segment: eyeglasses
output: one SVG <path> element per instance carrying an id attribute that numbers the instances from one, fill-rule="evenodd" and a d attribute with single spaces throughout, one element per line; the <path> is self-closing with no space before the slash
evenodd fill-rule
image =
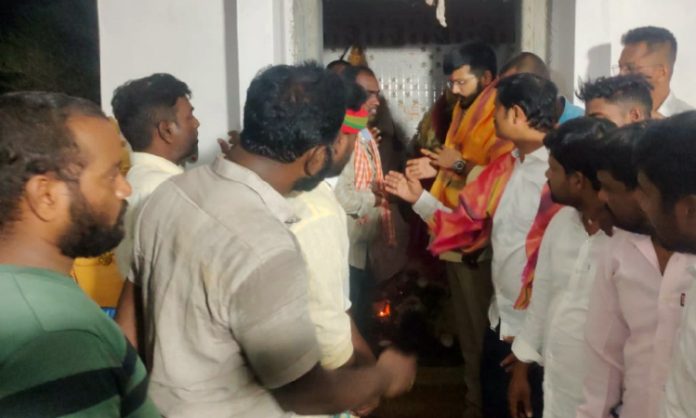
<path id="1" fill-rule="evenodd" d="M 452 89 L 456 84 L 458 87 L 462 87 L 465 85 L 470 81 L 476 79 L 476 77 L 475 76 L 471 76 L 463 79 L 447 80 L 446 84 L 449 89 Z"/>
<path id="2" fill-rule="evenodd" d="M 632 64 L 627 64 L 623 65 L 613 65 L 611 68 L 611 75 L 630 74 L 636 74 L 641 73 L 641 70 L 661 66 L 661 64 L 645 65 L 640 66 L 636 66 Z"/>
<path id="3" fill-rule="evenodd" d="M 380 90 L 367 90 L 366 88 L 365 92 L 367 93 L 367 97 L 369 98 L 372 97 L 379 98 Z"/>

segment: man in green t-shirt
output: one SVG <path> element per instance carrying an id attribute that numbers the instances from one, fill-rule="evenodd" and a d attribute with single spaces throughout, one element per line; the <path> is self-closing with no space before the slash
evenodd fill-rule
<path id="1" fill-rule="evenodd" d="M 0 95 L 0 417 L 159 417 L 154 405 L 147 399 L 147 380 L 144 366 L 117 326 L 79 288 L 69 275 L 75 258 L 96 256 L 115 247 L 123 236 L 123 216 L 131 189 L 120 171 L 121 143 L 117 129 L 96 105 L 86 100 L 55 93 L 22 92 Z"/>

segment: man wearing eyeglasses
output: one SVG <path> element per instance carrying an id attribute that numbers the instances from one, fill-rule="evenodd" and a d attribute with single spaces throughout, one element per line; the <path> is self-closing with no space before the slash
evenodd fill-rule
<path id="1" fill-rule="evenodd" d="M 618 65 L 613 68 L 614 72 L 622 75 L 629 74 L 643 74 L 653 87 L 651 94 L 653 102 L 653 117 L 666 117 L 692 109 L 692 106 L 677 98 L 671 90 L 670 85 L 677 53 L 677 42 L 673 34 L 668 29 L 652 26 L 634 28 L 623 35 L 622 40 L 624 47 L 620 56 Z"/>

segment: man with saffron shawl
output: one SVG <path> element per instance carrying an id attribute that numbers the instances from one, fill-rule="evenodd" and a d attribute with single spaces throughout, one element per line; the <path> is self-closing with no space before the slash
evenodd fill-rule
<path id="1" fill-rule="evenodd" d="M 534 268 L 543 230 L 559 207 L 552 203 L 545 182 L 544 174 L 548 166 L 548 153 L 542 143 L 544 135 L 556 126 L 557 119 L 557 89 L 553 83 L 536 75 L 525 73 L 502 78 L 498 83 L 494 109 L 495 130 L 498 136 L 509 141 L 515 149 L 497 158 L 488 165 L 475 180 L 461 190 L 456 208 L 452 210 L 428 193 L 424 193 L 418 180 L 391 171 L 385 180 L 388 191 L 414 204 L 414 210 L 424 219 L 430 222 L 434 237 L 430 248 L 435 255 L 454 250 L 469 255 L 485 248 L 490 241 L 493 247 L 492 274 L 494 297 L 489 310 L 490 329 L 485 331 L 481 364 L 483 415 L 487 417 L 509 416 L 506 406 L 508 376 L 499 364 L 510 352 L 510 344 L 524 320 L 524 309 L 529 301 Z M 534 404 L 541 405 L 540 399 Z"/>

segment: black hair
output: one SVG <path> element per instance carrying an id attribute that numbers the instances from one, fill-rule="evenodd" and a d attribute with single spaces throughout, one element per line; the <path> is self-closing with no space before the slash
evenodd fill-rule
<path id="1" fill-rule="evenodd" d="M 628 190 L 634 190 L 637 186 L 637 169 L 634 159 L 634 152 L 637 144 L 645 132 L 648 125 L 649 121 L 642 121 L 619 127 L 608 134 L 600 146 L 598 156 L 597 163 L 598 170 L 604 170 L 609 172 L 613 178 L 625 185 Z"/>
<path id="2" fill-rule="evenodd" d="M 365 73 L 375 78 L 377 78 L 373 70 L 366 66 L 360 65 L 352 66 L 348 67 L 343 71 L 342 76 L 344 79 L 355 82 L 357 81 L 357 77 L 362 73 Z"/>
<path id="3" fill-rule="evenodd" d="M 671 207 L 681 198 L 687 195 L 696 194 L 696 111 L 689 111 L 655 122 L 647 128 L 636 148 L 635 159 L 638 167 L 660 191 L 663 204 L 667 208 Z"/>
<path id="4" fill-rule="evenodd" d="M 673 66 L 675 64 L 677 52 L 677 42 L 675 37 L 668 29 L 654 26 L 646 26 L 632 29 L 623 35 L 621 39 L 622 45 L 645 43 L 650 51 L 654 51 L 657 48 L 666 44 L 669 46 L 670 50 L 669 55 L 670 62 Z"/>
<path id="5" fill-rule="evenodd" d="M 551 131 L 557 123 L 557 113 L 556 109 L 558 90 L 553 82 L 533 74 L 527 73 L 518 73 L 501 79 L 497 87 L 497 99 L 507 110 L 516 105 L 522 109 L 528 120 L 530 127 L 542 131 Z"/>
<path id="6" fill-rule="evenodd" d="M 497 61 L 495 51 L 487 44 L 480 42 L 472 42 L 474 43 L 465 44 L 448 51 L 443 59 L 443 71 L 445 75 L 449 75 L 461 67 L 467 65 L 471 66 L 471 73 L 475 74 L 477 77 L 481 77 L 485 71 L 489 71 L 494 78 L 497 74 Z"/>
<path id="7" fill-rule="evenodd" d="M 321 145 L 331 145 L 336 138 L 346 112 L 346 86 L 339 76 L 324 69 L 317 64 L 309 62 L 297 66 L 283 65 L 272 66 L 264 70 L 255 77 L 247 91 L 247 96 L 244 108 L 244 128 L 240 135 L 240 144 L 248 152 L 286 163 L 293 162 L 311 148 Z"/>
<path id="8" fill-rule="evenodd" d="M 518 72 L 523 72 L 535 74 L 546 79 L 550 79 L 550 75 L 549 70 L 545 62 L 540 57 L 533 53 L 529 52 L 522 52 L 511 59 L 501 68 L 500 73 L 502 75 L 514 69 Z"/>
<path id="9" fill-rule="evenodd" d="M 640 74 L 628 74 L 609 77 L 599 77 L 593 81 L 589 80 L 582 85 L 576 94 L 579 99 L 586 103 L 595 99 L 603 99 L 611 103 L 636 103 L 642 106 L 645 116 L 650 117 L 653 104 L 651 94 L 652 87 L 645 77 Z"/>
<path id="10" fill-rule="evenodd" d="M 345 68 L 353 66 L 349 63 L 349 62 L 343 59 L 338 59 L 332 61 L 325 66 L 327 70 L 340 73 L 345 70 Z M 340 70 L 337 69 L 341 67 L 343 67 L 343 69 L 339 71 Z"/>
<path id="11" fill-rule="evenodd" d="M 187 85 L 170 74 L 158 73 L 142 78 L 128 81 L 115 89 L 111 103 L 114 115 L 119 124 L 120 130 L 134 151 L 143 151 L 151 145 L 153 131 L 161 121 L 176 121 L 175 106 L 179 98 L 190 98 L 191 92 Z"/>
<path id="12" fill-rule="evenodd" d="M 547 134 L 544 140 L 544 144 L 549 150 L 549 154 L 557 160 L 567 174 L 578 172 L 588 179 L 595 190 L 600 190 L 600 184 L 597 178 L 597 162 L 600 144 L 608 132 L 616 128 L 615 124 L 607 120 L 588 117 L 581 117 L 566 122 L 557 129 Z"/>
<path id="13" fill-rule="evenodd" d="M 88 100 L 57 93 L 28 91 L 0 94 L 0 185 L 0 233 L 6 231 L 7 227 L 18 219 L 19 203 L 26 184 L 32 176 L 51 172 L 60 178 L 66 180 L 76 180 L 84 164 L 73 134 L 67 126 L 68 119 L 73 116 L 86 116 L 107 119 L 100 107 Z"/>
<path id="14" fill-rule="evenodd" d="M 346 108 L 356 111 L 360 109 L 367 99 L 367 94 L 365 90 L 357 82 L 347 79 L 343 79 L 346 91 Z"/>

